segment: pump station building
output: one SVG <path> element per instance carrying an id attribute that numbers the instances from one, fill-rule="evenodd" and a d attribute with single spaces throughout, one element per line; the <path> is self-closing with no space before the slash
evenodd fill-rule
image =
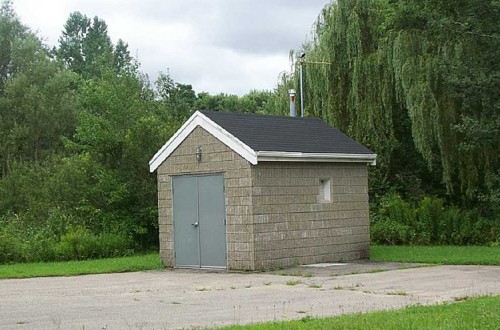
<path id="1" fill-rule="evenodd" d="M 160 255 L 165 265 L 171 267 L 212 267 L 233 270 L 256 270 L 324 262 L 343 261 L 369 257 L 369 218 L 367 164 L 375 164 L 376 154 L 319 119 L 202 111 L 196 111 L 154 156 L 150 162 L 150 171 L 157 171 Z"/>

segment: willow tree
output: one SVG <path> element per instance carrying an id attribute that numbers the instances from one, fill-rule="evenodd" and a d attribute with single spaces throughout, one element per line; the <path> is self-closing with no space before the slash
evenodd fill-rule
<path id="1" fill-rule="evenodd" d="M 429 174 L 437 176 L 448 194 L 467 204 L 482 200 L 499 201 L 500 167 L 499 155 L 500 117 L 499 113 L 500 49 L 499 40 L 500 0 L 440 1 L 420 0 L 339 0 L 326 6 L 320 14 L 314 28 L 312 41 L 304 47 L 307 53 L 304 78 L 306 115 L 319 116 L 374 149 L 379 155 L 378 182 L 393 178 L 403 173 L 411 173 L 421 182 L 427 182 Z M 297 73 L 289 80 L 297 82 Z M 319 64 L 314 62 L 325 62 L 330 64 Z"/>

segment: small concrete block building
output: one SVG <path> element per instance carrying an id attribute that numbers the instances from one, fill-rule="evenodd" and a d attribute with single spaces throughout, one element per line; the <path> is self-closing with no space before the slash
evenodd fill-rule
<path id="1" fill-rule="evenodd" d="M 224 268 L 230 270 L 261 270 L 305 264 L 351 260 L 369 257 L 369 217 L 367 164 L 375 164 L 376 154 L 339 131 L 318 119 L 220 112 L 196 111 L 150 160 L 150 171 L 157 171 L 160 256 L 167 267 Z"/>

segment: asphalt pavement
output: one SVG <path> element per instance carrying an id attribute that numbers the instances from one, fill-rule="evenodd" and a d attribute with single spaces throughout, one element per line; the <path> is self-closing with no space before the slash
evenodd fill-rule
<path id="1" fill-rule="evenodd" d="M 266 321 L 298 319 L 306 316 L 319 317 L 366 311 L 398 308 L 415 304 L 433 304 L 481 295 L 500 294 L 500 266 L 438 266 L 400 269 L 384 271 L 380 268 L 368 273 L 349 275 L 336 275 L 335 269 L 346 267 L 341 264 L 309 266 L 306 272 L 258 273 L 236 273 L 181 270 L 170 270 L 63 277 L 0 280 L 0 329 L 168 329 L 221 326 L 231 324 L 242 324 Z"/>

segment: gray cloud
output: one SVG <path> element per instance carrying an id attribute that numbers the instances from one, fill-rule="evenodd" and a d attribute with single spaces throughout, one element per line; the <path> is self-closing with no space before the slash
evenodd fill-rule
<path id="1" fill-rule="evenodd" d="M 197 1 L 193 0 L 176 1 L 145 1 L 126 4 L 118 8 L 109 8 L 109 14 L 116 15 L 120 13 L 126 14 L 132 12 L 135 20 L 151 20 L 165 24 L 186 23 L 193 27 L 199 37 L 199 42 L 251 53 L 286 52 L 290 49 L 298 47 L 310 32 L 314 21 L 322 8 L 329 1 L 321 0 L 314 0 L 306 1 L 292 0 L 288 1 L 282 0 L 259 1 L 241 0 L 232 1 L 228 0 Z"/>
<path id="2" fill-rule="evenodd" d="M 240 51 L 254 53 L 286 52 L 290 49 L 299 46 L 311 29 L 313 22 L 318 14 L 320 8 L 324 5 L 324 1 L 305 1 L 301 4 L 297 1 L 268 1 L 267 4 L 257 5 L 251 1 L 246 1 L 244 6 L 234 3 L 224 9 L 222 24 L 216 24 L 213 29 L 214 33 L 213 38 L 214 43 Z"/>
<path id="3" fill-rule="evenodd" d="M 98 16 L 107 22 L 110 35 L 115 42 L 119 38 L 126 40 L 133 55 L 137 52 L 142 65 L 141 70 L 148 74 L 154 80 L 159 72 L 169 68 L 173 78 L 180 82 L 192 84 L 196 91 L 221 92 L 243 94 L 252 89 L 271 89 L 275 87 L 278 75 L 281 71 L 289 69 L 288 53 L 290 49 L 298 48 L 310 33 L 315 19 L 328 0 L 213 0 L 209 1 L 183 0 L 71 0 L 48 0 L 41 2 L 29 0 L 14 0 L 14 4 L 25 24 L 40 31 L 52 46 L 56 43 L 65 22 L 71 12 L 79 11 L 90 16 Z"/>

